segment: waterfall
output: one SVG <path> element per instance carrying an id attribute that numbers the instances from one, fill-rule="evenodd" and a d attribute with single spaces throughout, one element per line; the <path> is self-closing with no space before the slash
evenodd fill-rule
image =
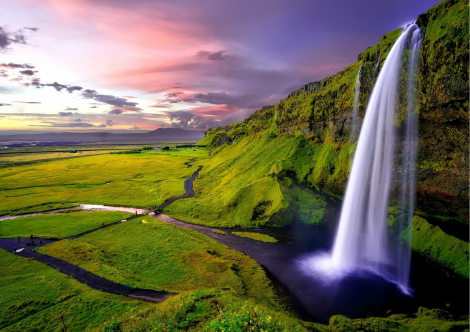
<path id="1" fill-rule="evenodd" d="M 379 53 L 378 61 L 377 62 L 374 68 L 374 77 L 373 75 L 374 79 L 377 75 L 378 69 L 378 67 L 380 63 L 381 53 Z"/>
<path id="2" fill-rule="evenodd" d="M 358 72 L 356 80 L 355 90 L 354 105 L 352 115 L 352 123 L 350 139 L 351 143 L 357 140 L 358 134 L 359 122 L 358 112 L 358 108 L 360 89 L 360 82 L 363 65 L 361 65 Z"/>
<path id="3" fill-rule="evenodd" d="M 403 245 L 397 242 L 393 246 L 387 235 L 387 220 L 394 158 L 397 137 L 395 127 L 395 119 L 398 107 L 402 68 L 408 68 L 409 72 L 407 101 L 406 134 L 402 159 L 404 164 L 403 186 L 402 205 L 407 201 L 409 213 L 403 221 L 405 228 L 412 218 L 414 200 L 414 171 L 416 155 L 416 76 L 421 40 L 421 31 L 416 24 L 410 24 L 404 30 L 391 49 L 374 86 L 364 118 L 344 199 L 338 228 L 331 258 L 331 267 L 338 270 L 366 269 L 382 275 L 398 284 L 405 293 L 408 289 L 409 259 L 409 249 L 397 248 Z M 404 258 L 403 252 L 408 253 L 408 259 Z"/>
<path id="4" fill-rule="evenodd" d="M 409 281 L 409 271 L 411 251 L 411 239 L 412 221 L 414 210 L 415 188 L 415 169 L 418 134 L 418 117 L 416 112 L 417 106 L 417 70 L 419 63 L 419 56 L 422 38 L 421 30 L 417 29 L 413 31 L 411 39 L 411 54 L 408 67 L 407 107 L 406 131 L 403 150 L 402 163 L 401 186 L 401 214 L 399 224 L 399 229 L 400 233 L 407 229 L 409 233 L 405 237 L 408 242 L 401 246 L 398 246 L 398 256 L 397 258 L 403 268 L 398 271 L 398 283 L 402 285 L 408 285 Z"/>

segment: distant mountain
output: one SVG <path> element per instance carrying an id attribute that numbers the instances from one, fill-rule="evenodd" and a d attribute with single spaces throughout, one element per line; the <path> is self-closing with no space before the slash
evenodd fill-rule
<path id="1" fill-rule="evenodd" d="M 63 142 L 67 141 L 94 142 L 115 142 L 138 141 L 160 140 L 173 141 L 198 141 L 204 138 L 204 132 L 198 131 L 190 131 L 177 128 L 160 128 L 153 131 L 145 133 L 124 133 L 119 134 L 107 132 L 89 132 L 81 133 L 73 132 L 51 133 L 33 134 L 11 135 L 0 135 L 0 142 L 4 143 L 21 142 Z"/>

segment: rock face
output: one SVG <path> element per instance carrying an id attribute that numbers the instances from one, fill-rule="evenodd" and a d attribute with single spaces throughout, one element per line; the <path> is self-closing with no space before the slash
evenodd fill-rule
<path id="1" fill-rule="evenodd" d="M 466 1 L 445 0 L 418 17 L 417 22 L 424 34 L 420 57 L 419 78 L 419 135 L 417 169 L 417 209 L 432 214 L 468 220 L 469 170 L 469 82 L 468 77 L 469 55 L 469 10 Z M 332 162 L 328 165 L 315 163 L 302 159 L 303 168 L 311 167 L 300 180 L 339 194 L 344 191 L 349 169 L 349 152 L 354 146 L 350 139 L 355 82 L 359 68 L 362 67 L 359 101 L 359 123 L 363 117 L 372 89 L 379 72 L 394 42 L 402 32 L 400 28 L 382 37 L 377 45 L 368 48 L 358 56 L 358 61 L 336 74 L 317 82 L 310 83 L 292 93 L 276 105 L 264 107 L 243 122 L 207 131 L 204 143 L 215 145 L 230 144 L 245 136 L 252 135 L 254 139 L 262 135 L 280 136 L 284 134 L 302 136 L 309 142 L 305 146 L 305 155 L 313 154 L 314 149 L 328 149 Z M 397 131 L 401 129 L 405 108 L 399 108 L 396 120 Z"/>

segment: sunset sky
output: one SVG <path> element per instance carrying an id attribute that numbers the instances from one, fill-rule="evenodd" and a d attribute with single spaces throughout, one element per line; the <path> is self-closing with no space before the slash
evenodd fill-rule
<path id="1" fill-rule="evenodd" d="M 243 120 L 262 106 L 276 103 L 294 89 L 333 74 L 357 60 L 357 55 L 367 47 L 376 44 L 381 36 L 414 20 L 418 15 L 436 4 L 438 0 L 340 1 L 301 0 L 295 1 L 264 0 L 236 1 L 211 0 L 165 1 L 139 0 L 0 0 L 0 134 L 15 133 L 65 131 L 123 131 L 134 130 L 149 131 L 160 127 L 202 130 Z"/>

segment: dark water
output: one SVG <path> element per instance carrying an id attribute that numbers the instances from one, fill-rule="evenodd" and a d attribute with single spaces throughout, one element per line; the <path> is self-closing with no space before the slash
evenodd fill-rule
<path id="1" fill-rule="evenodd" d="M 287 290 L 301 308 L 303 318 L 326 323 L 332 315 L 341 314 L 351 318 L 357 318 L 371 316 L 387 316 L 391 314 L 402 313 L 407 314 L 416 313 L 420 306 L 444 309 L 457 316 L 469 314 L 469 285 L 468 281 L 436 266 L 417 254 L 412 253 L 410 286 L 413 290 L 411 296 L 405 294 L 393 283 L 368 271 L 357 271 L 342 278 L 332 279 L 305 270 L 301 262 L 307 257 L 331 251 L 336 229 L 336 223 L 340 202 L 336 202 L 329 210 L 325 217 L 326 221 L 324 225 L 307 225 L 296 223 L 284 228 L 243 229 L 243 231 L 267 234 L 279 240 L 278 244 L 255 243 L 251 240 L 239 240 L 235 244 L 227 240 L 229 246 L 244 252 L 262 264 Z"/>

